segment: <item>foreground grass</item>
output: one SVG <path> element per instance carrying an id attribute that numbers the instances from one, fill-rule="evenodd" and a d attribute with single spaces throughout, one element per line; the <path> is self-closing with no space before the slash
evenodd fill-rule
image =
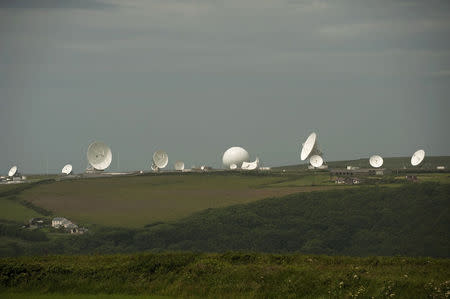
<path id="1" fill-rule="evenodd" d="M 153 295 L 181 297 L 189 297 L 234 298 L 238 297 L 303 298 L 354 297 L 401 298 L 446 298 L 450 291 L 450 259 L 391 257 L 377 257 L 361 258 L 318 256 L 309 256 L 297 254 L 284 255 L 249 253 L 203 254 L 187 253 L 163 253 L 155 254 L 90 256 L 59 256 L 10 258 L 0 259 L 0 296 L 14 293 L 33 294 L 108 294 Z"/>
<path id="2" fill-rule="evenodd" d="M 65 294 L 59 293 L 47 294 L 25 293 L 3 293 L 1 298 L 20 299 L 54 299 L 58 298 L 71 299 L 167 299 L 172 297 L 163 296 L 143 295 L 136 295 L 114 294 L 94 294 L 96 295 L 88 294 Z"/>

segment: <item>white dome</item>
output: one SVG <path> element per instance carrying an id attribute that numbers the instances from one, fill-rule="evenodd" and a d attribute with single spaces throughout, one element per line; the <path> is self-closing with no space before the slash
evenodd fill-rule
<path id="1" fill-rule="evenodd" d="M 249 154 L 244 148 L 240 147 L 230 147 L 223 155 L 223 159 L 222 157 L 223 164 L 226 168 L 230 168 L 231 165 L 234 164 L 238 167 L 236 168 L 241 168 L 243 162 L 247 162 L 249 159 Z"/>

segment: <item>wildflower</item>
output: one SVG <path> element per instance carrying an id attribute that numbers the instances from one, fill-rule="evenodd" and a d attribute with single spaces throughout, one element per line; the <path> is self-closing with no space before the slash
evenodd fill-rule
<path id="1" fill-rule="evenodd" d="M 356 274 L 352 277 L 355 279 L 359 278 L 358 277 Z"/>

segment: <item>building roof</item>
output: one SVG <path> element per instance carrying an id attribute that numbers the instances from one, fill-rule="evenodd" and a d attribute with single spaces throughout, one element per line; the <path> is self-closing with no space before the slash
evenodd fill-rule
<path id="1" fill-rule="evenodd" d="M 63 221 L 68 220 L 66 218 L 62 217 L 56 217 L 51 220 L 53 221 Z"/>

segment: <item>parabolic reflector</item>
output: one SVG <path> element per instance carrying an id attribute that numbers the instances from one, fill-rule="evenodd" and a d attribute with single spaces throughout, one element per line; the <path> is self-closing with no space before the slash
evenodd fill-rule
<path id="1" fill-rule="evenodd" d="M 310 159 L 310 163 L 312 166 L 317 168 L 322 166 L 324 161 L 323 160 L 321 156 L 317 155 L 312 155 Z"/>
<path id="2" fill-rule="evenodd" d="M 419 150 L 418 150 L 413 154 L 411 158 L 411 162 L 412 166 L 419 166 L 417 165 L 421 164 L 425 157 L 425 151 L 421 149 Z"/>
<path id="3" fill-rule="evenodd" d="M 94 142 L 89 145 L 87 153 L 87 157 L 88 161 L 93 168 L 97 170 L 103 170 L 109 167 L 111 163 L 112 159 L 112 154 L 111 150 L 105 143 L 101 142 Z"/>
<path id="4" fill-rule="evenodd" d="M 176 161 L 174 164 L 174 166 L 175 170 L 180 171 L 184 170 L 185 166 L 184 162 L 180 161 Z"/>
<path id="5" fill-rule="evenodd" d="M 381 167 L 383 164 L 383 158 L 381 156 L 377 155 L 374 155 L 370 157 L 369 162 L 372 167 L 377 168 Z"/>
<path id="6" fill-rule="evenodd" d="M 241 168 L 241 169 L 246 170 L 253 170 L 257 169 L 257 168 L 259 164 L 259 158 L 256 158 L 256 160 L 252 162 L 243 162 Z"/>
<path id="7" fill-rule="evenodd" d="M 12 166 L 9 171 L 8 174 L 9 177 L 13 177 L 17 172 L 18 168 L 17 166 Z"/>
<path id="8" fill-rule="evenodd" d="M 159 150 L 160 151 L 156 151 L 153 155 L 153 162 L 157 167 L 161 169 L 167 166 L 168 162 L 168 156 L 166 152 Z"/>
<path id="9" fill-rule="evenodd" d="M 317 139 L 317 135 L 314 131 L 313 133 L 311 133 L 303 144 L 301 152 L 301 159 L 302 161 L 307 159 L 311 155 L 319 152 L 317 148 L 317 144 L 316 139 Z"/>
<path id="10" fill-rule="evenodd" d="M 68 164 L 63 167 L 61 172 L 64 174 L 68 175 L 72 173 L 72 170 L 73 168 L 71 164 Z"/>

